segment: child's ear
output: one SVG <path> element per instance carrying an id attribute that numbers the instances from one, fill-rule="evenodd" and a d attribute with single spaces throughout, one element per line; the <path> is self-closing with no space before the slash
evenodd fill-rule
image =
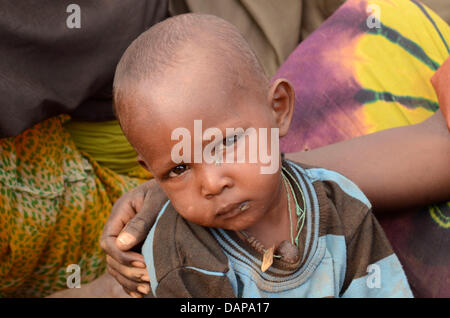
<path id="1" fill-rule="evenodd" d="M 147 165 L 144 160 L 140 154 L 138 154 L 137 158 L 137 162 L 145 169 L 148 171 L 150 171 Z"/>
<path id="2" fill-rule="evenodd" d="M 295 102 L 295 93 L 293 87 L 288 80 L 284 79 L 277 79 L 271 86 L 269 90 L 268 99 L 270 105 L 273 113 L 275 117 L 276 122 L 279 129 L 279 136 L 282 137 L 286 135 L 289 129 L 291 121 L 293 114 Z"/>

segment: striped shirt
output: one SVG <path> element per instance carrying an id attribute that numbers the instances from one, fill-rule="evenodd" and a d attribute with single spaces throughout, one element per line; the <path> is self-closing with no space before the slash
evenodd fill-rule
<path id="1" fill-rule="evenodd" d="M 261 271 L 262 255 L 242 240 L 235 232 L 221 229 L 205 228 L 183 219 L 173 208 L 168 201 L 160 212 L 143 246 L 142 252 L 149 272 L 151 288 L 154 297 L 413 297 L 401 265 L 379 224 L 371 212 L 371 204 L 358 187 L 348 179 L 336 172 L 324 169 L 311 167 L 285 160 L 283 165 L 297 181 L 304 194 L 305 225 L 299 239 L 299 260 L 293 264 L 275 258 L 271 267 L 265 272 Z M 300 194 L 296 191 L 297 198 L 301 199 Z"/>

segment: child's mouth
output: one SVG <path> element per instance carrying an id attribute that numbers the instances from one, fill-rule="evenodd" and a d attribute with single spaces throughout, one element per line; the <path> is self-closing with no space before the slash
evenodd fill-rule
<path id="1" fill-rule="evenodd" d="M 225 218 L 229 218 L 233 217 L 250 208 L 250 206 L 249 201 L 239 202 L 241 203 L 230 204 L 223 207 L 218 210 L 217 215 Z"/>
<path id="2" fill-rule="evenodd" d="M 239 207 L 240 210 L 243 211 L 247 210 L 250 206 L 248 202 L 249 201 L 246 201 L 242 203 L 241 204 Z"/>

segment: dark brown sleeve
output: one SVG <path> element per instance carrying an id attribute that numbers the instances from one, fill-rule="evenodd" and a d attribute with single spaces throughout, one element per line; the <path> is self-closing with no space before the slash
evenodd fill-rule
<path id="1" fill-rule="evenodd" d="M 343 286 L 341 290 L 341 294 L 345 293 L 352 281 L 368 274 L 369 265 L 373 264 L 393 254 L 394 254 L 393 250 L 385 234 L 380 225 L 369 209 L 361 223 L 352 234 L 352 236 L 347 238 L 347 268 Z"/>
<path id="2" fill-rule="evenodd" d="M 345 179 L 334 181 L 326 181 L 322 183 L 328 200 L 328 213 L 323 210 L 324 217 L 321 216 L 321 225 L 322 235 L 329 234 L 344 236 L 346 257 L 345 273 L 340 290 L 340 296 L 345 297 L 410 297 L 411 293 L 407 280 L 401 265 L 392 248 L 383 230 L 373 214 L 370 203 L 358 189 L 347 184 Z M 345 186 L 346 190 L 344 191 L 339 184 Z M 319 183 L 316 188 L 321 188 Z"/>
<path id="3" fill-rule="evenodd" d="M 153 266 L 157 285 L 153 286 L 157 297 L 196 297 L 235 297 L 231 284 L 226 274 L 228 270 L 228 259 L 219 244 L 208 229 L 187 221 L 178 214 L 170 204 L 164 213 L 159 219 L 156 225 L 153 246 L 152 262 L 146 266 Z"/>

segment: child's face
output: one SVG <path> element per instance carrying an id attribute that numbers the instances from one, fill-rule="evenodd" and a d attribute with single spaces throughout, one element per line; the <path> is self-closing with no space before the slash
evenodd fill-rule
<path id="1" fill-rule="evenodd" d="M 192 83 L 191 78 L 182 76 L 168 81 L 162 80 L 155 85 L 141 85 L 136 98 L 138 105 L 132 112 L 130 123 L 125 129 L 128 138 L 139 154 L 138 161 L 151 171 L 177 211 L 186 219 L 199 225 L 234 230 L 248 229 L 259 221 L 267 214 L 279 206 L 283 187 L 280 171 L 281 167 L 271 174 L 261 174 L 261 167 L 268 165 L 260 163 L 259 156 L 256 163 L 249 163 L 249 137 L 235 138 L 235 134 L 227 135 L 226 128 L 241 129 L 255 128 L 257 136 L 260 128 L 266 128 L 269 133 L 262 137 L 267 138 L 268 152 L 275 151 L 270 148 L 271 143 L 270 128 L 279 128 L 276 111 L 270 106 L 266 97 L 262 99 L 231 88 L 224 89 L 225 85 L 220 79 Z M 240 163 L 235 160 L 231 163 L 205 163 L 204 159 L 199 163 L 174 163 L 172 151 L 175 145 L 180 143 L 179 139 L 171 140 L 172 133 L 178 128 L 185 127 L 191 134 L 191 162 L 193 162 L 194 147 L 201 147 L 202 152 L 211 141 L 199 140 L 194 137 L 194 120 L 201 120 L 202 132 L 209 128 L 216 128 L 220 130 L 224 141 L 217 139 L 217 144 L 224 144 L 226 139 L 233 144 L 225 147 L 223 153 L 234 147 L 235 156 L 244 146 L 246 155 L 244 163 Z"/>

